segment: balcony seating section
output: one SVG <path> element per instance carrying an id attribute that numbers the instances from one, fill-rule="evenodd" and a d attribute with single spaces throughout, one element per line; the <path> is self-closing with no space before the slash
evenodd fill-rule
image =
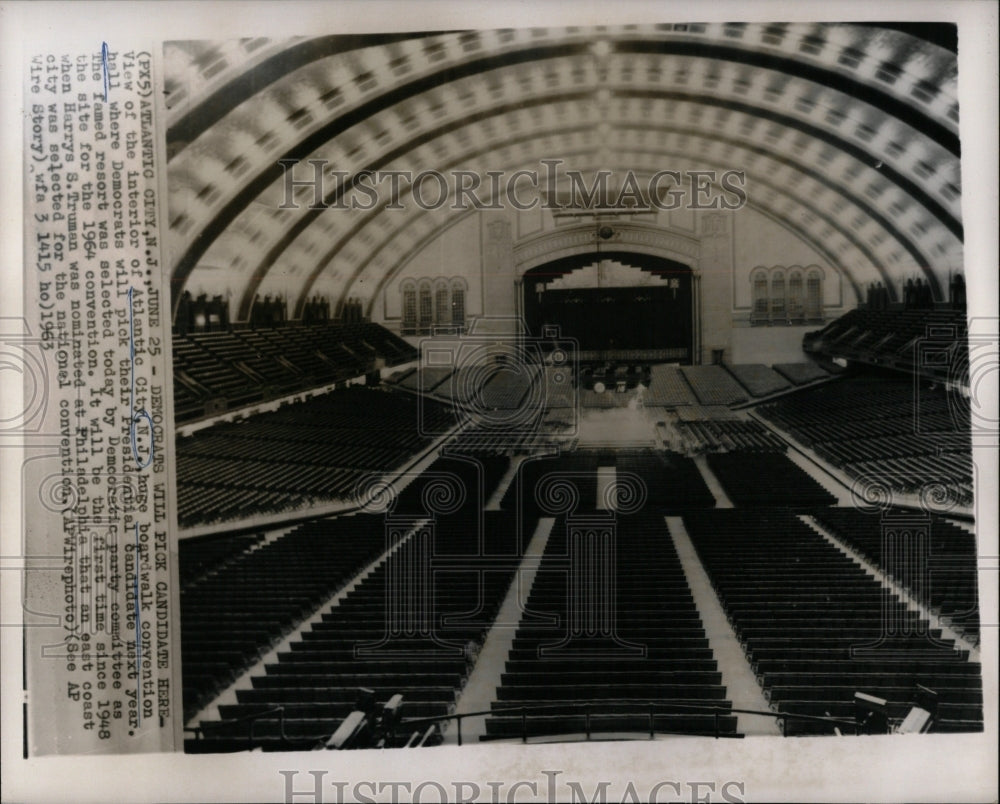
<path id="1" fill-rule="evenodd" d="M 888 482 L 895 492 L 918 494 L 929 485 L 944 483 L 954 504 L 971 505 L 973 488 L 970 425 L 970 402 L 964 397 L 908 376 L 864 374 L 796 393 L 759 408 L 759 413 L 825 459 L 854 478 L 868 478 Z"/>
<path id="2" fill-rule="evenodd" d="M 808 351 L 880 365 L 939 378 L 947 378 L 968 383 L 968 355 L 966 314 L 964 310 L 943 309 L 889 310 L 854 309 L 820 330 L 805 335 L 803 346 Z M 921 359 L 921 353 L 926 350 L 935 353 L 936 359 L 929 361 Z M 950 376 L 957 369 L 957 376 Z M 938 359 L 947 354 L 947 359 Z"/>
<path id="3" fill-rule="evenodd" d="M 645 395 L 644 402 L 646 406 L 659 406 L 669 408 L 674 408 L 679 406 L 697 404 L 698 400 L 688 381 L 677 365 L 653 365 L 651 371 L 650 386 Z"/>
<path id="4" fill-rule="evenodd" d="M 979 623 L 977 589 L 977 548 L 975 535 L 941 517 L 918 513 L 908 509 L 891 509 L 877 514 L 867 513 L 851 508 L 828 508 L 815 511 L 815 517 L 820 523 L 862 556 L 906 586 L 907 590 L 939 615 L 954 628 L 962 632 L 974 642 L 979 640 Z M 894 519 L 902 525 L 916 521 L 917 525 L 926 522 L 929 537 L 924 545 L 927 551 L 927 573 L 919 583 L 927 584 L 924 588 L 915 588 L 913 579 L 903 577 L 887 563 L 881 535 L 893 526 Z M 899 553 L 894 553 L 895 560 L 900 560 Z"/>
<path id="5" fill-rule="evenodd" d="M 682 366 L 681 371 L 691 386 L 700 403 L 704 405 L 731 405 L 746 401 L 747 393 L 726 369 L 721 365 Z"/>
<path id="6" fill-rule="evenodd" d="M 836 497 L 781 452 L 749 452 L 741 450 L 727 453 L 708 453 L 707 458 L 708 466 L 716 476 L 735 506 L 752 508 L 778 506 L 801 509 L 836 504 Z"/>
<path id="7" fill-rule="evenodd" d="M 405 533 L 387 556 L 337 603 L 323 611 L 320 618 L 260 673 L 251 677 L 251 688 L 237 690 L 237 704 L 219 706 L 220 722 L 202 721 L 204 739 L 187 743 L 192 751 L 242 750 L 252 746 L 268 750 L 286 750 L 313 746 L 332 735 L 354 707 L 361 687 L 373 690 L 379 706 L 397 693 L 403 695 L 402 720 L 430 717 L 451 713 L 458 694 L 512 581 L 521 556 L 497 560 L 513 529 L 512 516 L 499 512 L 485 512 L 481 541 L 478 537 L 474 506 L 466 505 L 455 514 L 433 520 L 433 573 L 420 569 L 429 545 Z M 416 609 L 425 590 L 432 602 L 427 611 Z M 402 745 L 411 732 L 403 723 L 397 744 Z M 440 567 L 452 556 L 460 556 L 451 569 Z M 283 722 L 275 712 L 254 716 L 282 706 Z M 378 539 L 381 543 L 384 520 L 379 519 Z M 399 589 L 410 597 L 396 598 Z M 252 741 L 248 725 L 254 719 Z"/>
<path id="8" fill-rule="evenodd" d="M 181 592 L 182 658 L 185 719 L 189 718 L 281 638 L 315 610 L 385 548 L 385 530 L 381 518 L 367 514 L 309 521 L 275 540 L 243 553 L 216 571 L 185 587 Z M 196 555 L 201 549 L 182 539 L 178 545 L 182 558 L 192 548 Z"/>
<path id="9" fill-rule="evenodd" d="M 853 719 L 853 693 L 862 692 L 888 699 L 891 718 L 902 719 L 914 702 L 918 684 L 936 691 L 940 705 L 934 731 L 950 732 L 983 730 L 981 666 L 916 615 L 905 612 L 907 607 L 833 544 L 787 510 L 758 511 L 729 509 L 688 513 L 684 522 L 700 559 L 774 712 Z M 784 720 L 785 734 L 833 733 L 830 724 Z M 898 624 L 894 633 L 886 633 L 886 621 Z"/>
<path id="10" fill-rule="evenodd" d="M 298 509 L 337 499 L 348 499 L 361 476 L 397 467 L 429 444 L 429 438 L 420 435 L 414 425 L 419 414 L 431 423 L 434 433 L 448 428 L 452 415 L 439 403 L 388 390 L 352 386 L 238 421 L 213 426 L 177 440 L 178 514 L 181 527 Z"/>
<path id="11" fill-rule="evenodd" d="M 174 373 L 188 380 L 191 390 L 201 392 L 202 400 L 221 398 L 226 400 L 230 406 L 236 407 L 262 400 L 263 394 L 260 385 L 251 374 L 233 365 L 205 345 L 213 340 L 209 334 L 198 336 L 175 336 L 172 343 Z M 201 418 L 202 408 L 196 418 Z M 220 336 L 228 333 L 213 333 Z"/>
<path id="12" fill-rule="evenodd" d="M 800 363 L 785 363 L 773 364 L 772 368 L 794 385 L 805 385 L 830 376 L 821 366 L 812 362 L 802 362 Z"/>
<path id="13" fill-rule="evenodd" d="M 225 534 L 180 540 L 181 547 L 179 551 L 179 581 L 182 589 L 194 583 L 206 575 L 239 558 L 245 553 L 264 540 L 264 533 L 251 533 L 249 534 Z"/>
<path id="14" fill-rule="evenodd" d="M 763 364 L 738 364 L 732 365 L 726 364 L 725 367 L 752 396 L 757 398 L 768 396 L 775 393 L 786 390 L 791 387 L 789 381 L 773 369 Z"/>
<path id="15" fill-rule="evenodd" d="M 203 415 L 205 408 L 204 398 L 207 394 L 207 390 L 195 382 L 182 371 L 174 369 L 173 399 L 175 422 L 186 422 L 198 418 Z"/>
<path id="16" fill-rule="evenodd" d="M 544 707 L 541 711 L 527 713 L 524 722 L 529 737 L 581 734 L 587 731 L 587 713 L 593 733 L 623 732 L 648 733 L 652 714 L 654 729 L 660 733 L 715 734 L 716 722 L 712 709 L 732 710 L 718 669 L 664 520 L 654 512 L 618 518 L 616 535 L 614 628 L 603 636 L 572 634 L 569 623 L 586 614 L 569 610 L 567 519 L 556 518 L 526 605 L 526 613 L 514 637 L 483 739 L 520 737 L 523 729 L 519 706 Z M 736 734 L 736 716 L 723 713 L 717 721 L 721 733 Z"/>
<path id="17" fill-rule="evenodd" d="M 173 346 L 175 385 L 184 388 L 184 398 L 176 410 L 177 422 L 203 418 L 206 402 L 224 400 L 227 407 L 234 408 L 362 375 L 380 364 L 390 366 L 414 360 L 418 355 L 415 349 L 380 325 L 368 322 L 347 324 L 327 323 L 307 326 L 223 331 L 174 335 Z"/>
<path id="18" fill-rule="evenodd" d="M 728 420 L 678 421 L 675 426 L 691 453 L 746 451 L 750 452 L 785 452 L 786 445 L 779 437 L 755 420 L 743 419 L 730 419 Z"/>

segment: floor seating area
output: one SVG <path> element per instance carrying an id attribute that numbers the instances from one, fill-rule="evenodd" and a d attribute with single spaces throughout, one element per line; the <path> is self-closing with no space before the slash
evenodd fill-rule
<path id="1" fill-rule="evenodd" d="M 576 451 L 563 455 L 551 455 L 528 459 L 521 463 L 515 476 L 505 492 L 500 504 L 502 509 L 508 511 L 520 511 L 527 517 L 534 519 L 540 516 L 551 516 L 569 506 L 592 508 L 596 506 L 597 494 L 597 467 L 601 465 L 615 465 L 614 453 L 586 452 Z"/>
<path id="2" fill-rule="evenodd" d="M 431 400 L 416 400 L 412 395 L 361 386 L 351 386 L 267 413 L 258 414 L 241 421 L 218 424 L 177 440 L 178 518 L 182 527 L 308 507 L 322 502 L 349 498 L 358 480 L 366 474 L 399 466 L 430 443 L 428 437 L 422 436 L 414 425 L 422 415 L 433 433 L 446 430 L 452 420 L 446 406 Z"/>
<path id="3" fill-rule="evenodd" d="M 937 692 L 939 704 L 934 732 L 979 731 L 983 730 L 981 666 L 918 618 L 907 613 L 898 598 L 885 593 L 879 582 L 820 534 L 788 511 L 719 510 L 687 513 L 684 520 L 692 542 L 774 712 L 854 719 L 854 692 L 864 692 L 887 700 L 890 717 L 899 722 L 913 706 L 920 685 Z M 830 724 L 785 719 L 785 735 L 834 733 Z M 896 633 L 886 633 L 886 621 L 898 623 Z"/>
<path id="4" fill-rule="evenodd" d="M 663 513 L 683 510 L 687 508 L 714 507 L 715 501 L 701 474 L 690 458 L 674 452 L 655 450 L 621 450 L 615 456 L 614 464 L 619 472 L 629 472 L 643 479 L 646 489 L 646 505 Z"/>
<path id="5" fill-rule="evenodd" d="M 812 362 L 803 362 L 799 363 L 779 363 L 772 366 L 775 371 L 794 385 L 804 385 L 830 377 L 829 373 L 816 363 Z"/>
<path id="6" fill-rule="evenodd" d="M 783 441 L 759 422 L 749 419 L 724 419 L 724 420 L 678 421 L 675 426 L 688 448 L 689 453 L 746 451 L 753 452 L 785 452 L 786 446 Z"/>
<path id="7" fill-rule="evenodd" d="M 828 508 L 815 511 L 816 520 L 873 564 L 905 585 L 908 591 L 927 604 L 952 626 L 977 644 L 979 639 L 979 624 L 977 591 L 977 548 L 974 534 L 942 518 L 907 509 L 891 509 L 876 513 L 867 513 L 851 508 Z M 890 562 L 903 559 L 896 550 L 887 562 L 882 534 L 902 530 L 912 535 L 922 524 L 925 528 L 926 537 L 922 549 L 926 551 L 927 573 L 918 580 L 906 577 L 902 567 L 893 568 Z M 894 528 L 894 522 L 902 523 Z"/>
<path id="8" fill-rule="evenodd" d="M 770 451 L 766 452 L 739 450 L 725 453 L 708 453 L 707 458 L 708 466 L 716 476 L 730 499 L 736 507 L 757 508 L 776 506 L 800 509 L 836 504 L 836 498 L 806 472 L 790 460 L 784 452 Z"/>
<path id="9" fill-rule="evenodd" d="M 522 405 L 537 380 L 540 371 L 538 367 L 526 366 L 513 369 L 497 363 L 462 367 L 448 374 L 444 380 L 433 385 L 432 392 L 434 396 L 446 401 L 470 406 L 477 410 L 516 410 Z M 424 383 L 432 384 L 436 369 L 421 369 Z M 540 406 L 540 399 L 533 404 L 536 408 Z M 426 384 L 422 390 L 429 390 Z"/>
<path id="10" fill-rule="evenodd" d="M 566 518 L 555 521 L 527 603 L 527 614 L 516 632 L 486 727 L 485 739 L 560 735 L 619 732 L 693 734 L 736 734 L 736 717 L 724 712 L 732 708 L 663 518 L 654 512 L 618 518 L 615 540 L 613 627 L 594 637 L 574 628 L 595 612 L 570 610 L 570 601 L 580 602 L 567 587 L 567 554 L 569 550 Z M 558 615 L 558 624 L 547 623 L 545 615 Z M 531 707 L 522 724 L 521 707 Z M 588 576 L 587 580 L 603 590 L 604 586 Z M 714 708 L 724 711 L 716 720 Z"/>
<path id="11" fill-rule="evenodd" d="M 903 493 L 918 494 L 930 485 L 946 484 L 952 504 L 971 505 L 973 481 L 972 471 L 969 400 L 924 381 L 916 383 L 912 376 L 865 373 L 787 396 L 758 408 L 760 414 L 813 450 L 822 458 L 854 477 L 876 479 Z"/>
<path id="12" fill-rule="evenodd" d="M 748 392 L 752 397 L 764 397 L 791 388 L 789 381 L 773 369 L 763 364 L 726 364 L 725 367 Z"/>
<path id="13" fill-rule="evenodd" d="M 454 372 L 454 367 L 421 367 L 412 372 L 404 373 L 397 381 L 398 387 L 421 393 L 431 393 L 444 383 Z"/>
<path id="14" fill-rule="evenodd" d="M 721 365 L 682 366 L 681 371 L 691 386 L 699 402 L 704 405 L 731 405 L 746 401 L 747 393 L 727 370 Z"/>
<path id="15" fill-rule="evenodd" d="M 652 366 L 651 373 L 650 386 L 645 395 L 644 403 L 648 406 L 659 406 L 670 408 L 686 405 L 697 404 L 698 400 L 689 384 L 678 366 L 661 364 Z"/>
<path id="16" fill-rule="evenodd" d="M 597 474 L 599 467 L 614 467 L 619 471 L 638 475 L 643 481 L 647 506 L 654 506 L 663 512 L 677 511 L 692 507 L 712 507 L 716 502 L 691 458 L 672 452 L 651 449 L 602 450 L 580 450 L 557 456 L 547 456 L 523 462 L 501 501 L 503 510 L 524 510 L 535 516 L 546 516 L 562 510 L 567 498 L 562 495 L 568 492 L 576 501 L 576 507 L 582 510 L 596 507 L 598 484 Z"/>
<path id="17" fill-rule="evenodd" d="M 182 651 L 185 717 L 190 717 L 262 655 L 274 643 L 312 613 L 357 572 L 385 549 L 385 534 L 381 517 L 359 515 L 311 521 L 271 542 L 246 545 L 238 541 L 232 544 L 235 551 L 223 565 L 181 590 Z M 196 541 L 181 540 L 179 544 L 182 566 L 188 561 L 184 556 L 205 553 L 205 548 Z"/>
<path id="18" fill-rule="evenodd" d="M 513 527 L 510 515 L 499 512 L 485 512 L 482 544 L 478 544 L 478 528 L 467 518 L 475 513 L 475 506 L 463 506 L 456 515 L 435 518 L 432 536 L 404 535 L 392 553 L 314 623 L 251 680 L 252 688 L 237 690 L 237 703 L 219 706 L 220 721 L 201 721 L 202 739 L 186 741 L 188 752 L 245 750 L 251 746 L 273 751 L 312 747 L 329 738 L 354 708 L 361 689 L 372 690 L 378 708 L 398 693 L 404 697 L 399 713 L 403 720 L 444 715 L 453 710 L 456 699 L 511 582 L 520 557 L 504 553 Z M 404 726 L 388 746 L 403 745 L 411 735 Z"/>
<path id="19" fill-rule="evenodd" d="M 829 377 L 829 373 L 815 362 L 775 364 L 772 368 L 762 364 L 732 364 L 681 366 L 665 364 L 652 366 L 649 387 L 644 396 L 645 406 L 659 406 L 671 409 L 692 405 L 720 406 L 738 405 L 752 398 L 764 397 Z"/>
<path id="20" fill-rule="evenodd" d="M 392 514 L 413 516 L 439 514 L 443 508 L 451 508 L 460 497 L 463 515 L 470 516 L 485 505 L 509 468 L 510 460 L 506 455 L 465 454 L 454 444 L 448 443 L 447 454 L 439 457 L 418 476 L 412 479 L 398 494 Z"/>
<path id="21" fill-rule="evenodd" d="M 172 341 L 175 387 L 181 389 L 175 396 L 175 417 L 178 422 L 192 421 L 220 411 L 363 375 L 379 365 L 390 366 L 414 360 L 418 354 L 414 348 L 382 326 L 367 321 L 347 324 L 329 323 L 304 326 L 175 334 Z"/>

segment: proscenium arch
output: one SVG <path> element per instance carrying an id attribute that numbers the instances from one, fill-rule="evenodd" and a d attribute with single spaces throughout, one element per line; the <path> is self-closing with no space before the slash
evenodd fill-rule
<path id="1" fill-rule="evenodd" d="M 620 249 L 615 247 L 604 249 L 593 246 L 588 250 L 544 261 L 525 271 L 519 286 L 520 308 L 529 330 L 535 338 L 543 335 L 539 327 L 543 322 L 568 324 L 570 328 L 561 330 L 561 336 L 577 338 L 583 350 L 594 349 L 585 345 L 588 340 L 593 344 L 594 332 L 598 332 L 597 340 L 603 343 L 605 334 L 612 344 L 618 335 L 633 343 L 620 348 L 685 348 L 688 361 L 694 358 L 694 345 L 697 341 L 694 280 L 696 273 L 690 264 L 663 256 L 652 249 Z M 580 307 L 552 303 L 551 292 L 536 295 L 533 288 L 537 280 L 548 286 L 551 281 L 605 260 L 621 263 L 666 281 L 671 285 L 659 282 L 637 288 L 628 286 L 597 286 L 551 291 L 557 295 L 567 292 L 585 303 L 582 327 Z M 645 303 L 629 308 L 633 318 L 645 324 L 626 327 L 632 331 L 626 334 L 621 331 L 621 319 L 605 314 L 605 300 L 596 297 L 609 293 L 631 306 L 637 304 L 634 299 L 626 298 L 634 289 L 647 298 Z M 554 318 L 542 318 L 545 307 Z"/>
<path id="2" fill-rule="evenodd" d="M 697 237 L 651 224 L 617 220 L 618 221 L 587 222 L 546 231 L 524 238 L 514 245 L 515 274 L 520 278 L 543 275 L 539 268 L 548 268 L 560 275 L 589 265 L 595 260 L 607 259 L 633 262 L 634 266 L 655 274 L 676 272 L 697 273 L 699 269 L 700 242 Z M 596 230 L 606 226 L 612 230 L 612 239 L 603 240 Z"/>
<path id="3" fill-rule="evenodd" d="M 593 247 L 588 251 L 547 258 L 524 271 L 521 278 L 527 282 L 532 279 L 552 280 L 604 260 L 620 262 L 657 276 L 687 275 L 697 273 L 692 265 L 664 255 L 654 248 L 643 249 L 637 246 L 626 248 L 617 243 L 612 247 L 601 249 Z"/>

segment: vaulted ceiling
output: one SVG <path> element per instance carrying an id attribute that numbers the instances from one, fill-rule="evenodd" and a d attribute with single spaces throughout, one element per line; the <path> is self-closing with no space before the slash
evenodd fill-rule
<path id="1" fill-rule="evenodd" d="M 233 293 L 233 317 L 244 320 L 258 291 L 282 286 L 294 316 L 312 293 L 371 300 L 412 253 L 455 221 L 454 209 L 425 210 L 414 204 L 386 210 L 387 197 L 372 209 L 312 209 L 313 188 L 298 187 L 296 209 L 282 208 L 285 184 L 281 160 L 323 160 L 345 178 L 325 184 L 328 205 L 351 196 L 364 170 L 537 170 L 542 159 L 560 158 L 581 171 L 603 168 L 649 174 L 665 169 L 745 170 L 748 204 L 807 241 L 856 287 L 923 274 L 940 297 L 949 273 L 962 268 L 962 243 L 956 54 L 942 38 L 869 25 L 720 24 L 555 28 L 168 43 L 165 48 L 170 236 L 167 240 L 174 298 L 223 273 Z M 300 164 L 295 178 L 310 177 L 310 169 Z"/>

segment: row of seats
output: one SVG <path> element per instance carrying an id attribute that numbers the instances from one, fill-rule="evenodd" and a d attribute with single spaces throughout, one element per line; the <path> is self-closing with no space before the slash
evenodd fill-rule
<path id="1" fill-rule="evenodd" d="M 690 405 L 736 405 L 746 401 L 749 397 L 763 397 L 786 390 L 792 386 L 805 385 L 830 376 L 817 364 L 809 362 L 776 364 L 771 368 L 761 364 L 709 365 L 688 366 L 654 365 L 651 370 L 649 388 L 644 397 L 645 405 L 675 408 Z"/>
<path id="2" fill-rule="evenodd" d="M 714 497 L 694 463 L 690 458 L 674 452 L 654 450 L 616 450 L 614 463 L 619 473 L 623 472 L 638 476 L 643 481 L 646 497 L 646 505 L 661 511 L 682 510 L 689 507 L 712 507 L 715 503 Z"/>
<path id="3" fill-rule="evenodd" d="M 938 694 L 937 731 L 978 731 L 982 729 L 982 682 L 980 665 L 922 620 L 829 541 L 787 510 L 721 510 L 686 513 L 684 520 L 692 542 L 774 712 L 852 719 L 854 692 L 862 692 L 889 700 L 890 716 L 901 719 L 916 700 L 919 684 Z M 785 719 L 785 734 L 832 733 L 830 724 Z"/>
<path id="4" fill-rule="evenodd" d="M 559 517 L 555 521 L 504 668 L 482 739 L 612 732 L 695 734 L 736 734 L 736 719 L 680 564 L 662 516 L 650 513 L 618 517 L 603 544 L 595 548 L 585 543 L 601 525 L 589 523 L 581 534 L 570 519 Z M 596 555 L 604 556 L 599 566 L 591 562 Z"/>
<path id="5" fill-rule="evenodd" d="M 651 370 L 650 386 L 645 396 L 645 405 L 650 406 L 660 406 L 670 408 L 698 403 L 693 390 L 677 366 L 669 365 L 654 365 Z"/>
<path id="6" fill-rule="evenodd" d="M 729 372 L 721 365 L 682 366 L 681 371 L 691 386 L 700 403 L 704 405 L 731 405 L 746 401 L 748 395 Z"/>
<path id="7" fill-rule="evenodd" d="M 978 643 L 979 627 L 977 588 L 977 549 L 975 535 L 940 517 L 907 509 L 896 509 L 867 513 L 851 508 L 827 508 L 815 511 L 816 519 L 848 545 L 899 582 L 920 601 L 934 610 L 954 627 Z"/>
<path id="8" fill-rule="evenodd" d="M 640 496 L 644 506 L 654 507 L 660 511 L 683 510 L 690 507 L 713 507 L 715 499 L 693 461 L 677 453 L 650 449 L 631 450 L 579 450 L 559 456 L 548 456 L 523 462 L 501 501 L 503 510 L 520 510 L 543 516 L 593 508 L 598 505 L 598 471 L 600 467 L 614 467 L 616 472 L 639 476 L 641 488 L 634 492 L 626 487 L 633 479 L 618 478 L 618 495 L 622 504 L 630 506 L 631 502 L 624 498 L 634 493 Z"/>
<path id="9" fill-rule="evenodd" d="M 218 424 L 177 440 L 178 518 L 182 527 L 298 509 L 333 500 L 350 499 L 358 483 L 367 475 L 397 467 L 425 447 L 430 441 L 414 426 L 420 416 L 431 432 L 444 432 L 454 420 L 445 406 L 431 400 L 418 400 L 407 394 L 363 386 L 352 386 L 235 422 Z"/>
<path id="10" fill-rule="evenodd" d="M 967 398 L 910 376 L 866 373 L 793 394 L 759 408 L 761 414 L 826 460 L 855 478 L 875 480 L 902 494 L 920 494 L 945 482 L 949 487 L 950 504 L 971 505 L 973 487 L 970 427 L 970 403 Z"/>
<path id="11" fill-rule="evenodd" d="M 749 419 L 729 419 L 731 420 L 678 421 L 675 426 L 687 447 L 688 452 L 693 454 L 709 452 L 753 451 L 766 452 L 784 452 L 786 447 L 781 439 L 757 421 Z"/>
<path id="12" fill-rule="evenodd" d="M 416 359 L 417 353 L 414 348 L 382 326 L 368 322 L 346 324 L 325 322 L 307 326 L 175 334 L 173 341 L 175 384 L 181 390 L 175 413 L 177 421 L 189 421 L 226 407 L 233 408 L 368 373 L 379 365 L 393 366 Z"/>
<path id="13" fill-rule="evenodd" d="M 246 546 L 223 565 L 181 590 L 182 658 L 186 720 L 262 655 L 274 643 L 314 611 L 358 571 L 386 548 L 386 532 L 381 518 L 367 514 L 311 521 L 272 541 Z M 189 549 L 199 552 L 198 542 L 179 541 L 182 564 Z"/>
<path id="14" fill-rule="evenodd" d="M 804 385 L 830 377 L 829 373 L 816 363 L 812 362 L 801 362 L 797 363 L 776 363 L 772 367 L 775 371 L 794 385 Z"/>
<path id="15" fill-rule="evenodd" d="M 208 573 L 231 561 L 261 542 L 264 538 L 264 533 L 251 533 L 249 534 L 228 534 L 181 540 L 182 547 L 179 551 L 178 565 L 180 586 L 184 589 Z"/>
<path id="16" fill-rule="evenodd" d="M 398 693 L 404 697 L 399 713 L 405 723 L 390 748 L 404 743 L 409 733 L 405 720 L 450 714 L 520 562 L 519 554 L 500 559 L 514 525 L 510 515 L 486 511 L 481 530 L 476 521 L 478 507 L 469 503 L 454 513 L 433 517 L 433 524 L 403 535 L 390 554 L 341 599 L 324 610 L 315 623 L 251 679 L 251 688 L 237 690 L 237 703 L 219 706 L 220 720 L 201 720 L 202 739 L 187 742 L 190 751 L 231 751 L 257 747 L 268 751 L 317 746 L 330 737 L 354 708 L 361 689 L 372 690 L 377 707 Z"/>
<path id="17" fill-rule="evenodd" d="M 790 387 L 789 381 L 773 369 L 763 364 L 726 364 L 726 368 L 753 397 L 763 397 L 786 390 Z"/>
<path id="18" fill-rule="evenodd" d="M 779 506 L 802 509 L 835 504 L 837 499 L 806 472 L 794 463 L 782 452 L 750 452 L 742 450 L 724 453 L 710 453 L 707 457 L 708 466 L 716 476 L 734 505 L 739 508 L 753 508 Z"/>

